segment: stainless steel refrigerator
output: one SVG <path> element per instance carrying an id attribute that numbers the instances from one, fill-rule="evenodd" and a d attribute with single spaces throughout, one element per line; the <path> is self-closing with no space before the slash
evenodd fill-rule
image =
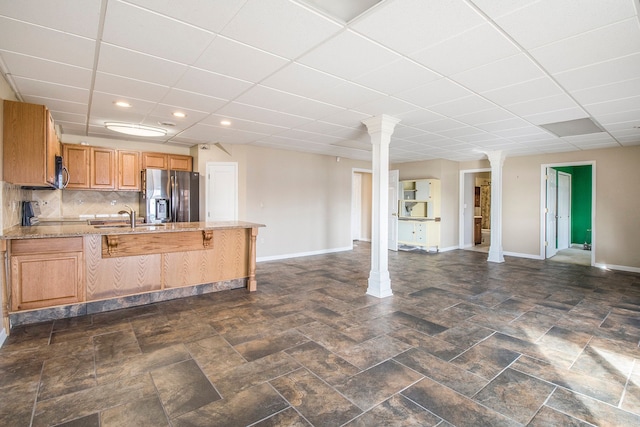
<path id="1" fill-rule="evenodd" d="M 199 222 L 199 172 L 172 171 L 157 169 L 144 169 L 142 173 L 142 190 L 140 196 L 140 214 L 144 215 L 146 223 L 179 222 Z"/>

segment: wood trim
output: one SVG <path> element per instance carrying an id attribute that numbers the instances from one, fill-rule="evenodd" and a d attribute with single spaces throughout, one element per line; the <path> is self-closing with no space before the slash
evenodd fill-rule
<path id="1" fill-rule="evenodd" d="M 9 290 L 10 282 L 7 272 L 7 243 L 5 239 L 0 242 L 0 249 L 1 263 L 0 272 L 2 275 L 1 281 L 2 285 L 2 307 L 3 317 L 2 321 L 5 332 L 8 336 L 10 333 L 10 322 L 9 318 L 10 306 L 10 294 Z"/>
<path id="2" fill-rule="evenodd" d="M 102 238 L 102 257 L 105 258 L 153 254 L 179 252 L 206 249 L 212 249 L 215 244 L 214 234 L 210 233 L 211 229 L 202 231 L 195 231 L 171 233 L 150 233 L 136 234 L 104 235 Z"/>
<path id="3" fill-rule="evenodd" d="M 65 252 L 79 252 L 83 250 L 83 237 L 62 237 L 60 238 L 28 239 L 19 239 L 11 241 L 11 254 L 16 255 L 40 253 Z"/>

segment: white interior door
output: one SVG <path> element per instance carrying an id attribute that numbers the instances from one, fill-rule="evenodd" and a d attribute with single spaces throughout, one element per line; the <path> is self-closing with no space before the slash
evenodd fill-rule
<path id="1" fill-rule="evenodd" d="M 546 244 L 545 257 L 548 258 L 555 256 L 557 252 L 557 183 L 556 170 L 552 168 L 547 168 L 546 175 L 547 175 L 546 196 Z"/>
<path id="2" fill-rule="evenodd" d="M 569 248 L 571 243 L 570 230 L 571 195 L 571 175 L 563 172 L 558 172 L 557 203 L 557 249 L 560 250 Z"/>
<path id="3" fill-rule="evenodd" d="M 206 200 L 206 221 L 232 221 L 238 219 L 238 192 L 237 163 L 233 162 L 209 162 L 206 166 L 206 182 L 205 186 Z"/>
<path id="4" fill-rule="evenodd" d="M 388 248 L 391 250 L 398 251 L 398 198 L 399 176 L 399 170 L 391 170 L 389 173 L 389 190 L 388 201 L 389 205 L 388 226 Z"/>

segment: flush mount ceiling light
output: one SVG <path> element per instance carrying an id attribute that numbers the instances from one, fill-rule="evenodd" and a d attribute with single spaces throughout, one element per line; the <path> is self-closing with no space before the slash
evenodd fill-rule
<path id="1" fill-rule="evenodd" d="M 172 115 L 179 118 L 185 118 L 187 116 L 184 112 L 176 111 L 175 113 L 174 111 Z"/>
<path id="2" fill-rule="evenodd" d="M 117 101 L 113 103 L 119 107 L 126 108 L 130 108 L 132 105 L 129 103 L 125 101 Z"/>
<path id="3" fill-rule="evenodd" d="M 130 123 L 110 122 L 106 122 L 105 127 L 110 130 L 121 133 L 129 135 L 147 137 L 153 137 L 164 136 L 168 133 L 165 129 L 154 127 Z"/>
<path id="4" fill-rule="evenodd" d="M 231 124 L 232 123 L 228 120 L 222 120 L 220 123 L 221 125 L 226 126 L 230 126 Z"/>
<path id="5" fill-rule="evenodd" d="M 597 133 L 603 132 L 604 130 L 589 118 L 581 118 L 583 119 L 578 119 L 560 122 L 544 124 L 540 125 L 541 127 L 558 136 L 563 137 Z"/>

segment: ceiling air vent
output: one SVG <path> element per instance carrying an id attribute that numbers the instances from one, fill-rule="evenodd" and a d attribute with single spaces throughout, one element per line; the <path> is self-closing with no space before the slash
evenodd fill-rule
<path id="1" fill-rule="evenodd" d="M 588 134 L 604 132 L 605 131 L 590 118 L 583 118 L 560 122 L 538 125 L 559 137 L 564 137 Z"/>

